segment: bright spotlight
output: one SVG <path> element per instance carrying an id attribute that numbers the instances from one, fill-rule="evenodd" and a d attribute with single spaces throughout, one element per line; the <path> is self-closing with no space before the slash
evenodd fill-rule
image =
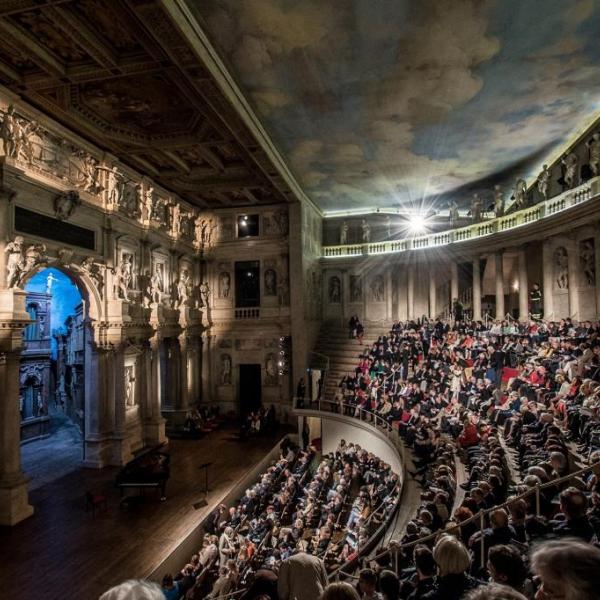
<path id="1" fill-rule="evenodd" d="M 411 232 L 415 234 L 422 233 L 426 230 L 426 221 L 425 217 L 421 214 L 415 214 L 410 217 L 408 225 Z"/>

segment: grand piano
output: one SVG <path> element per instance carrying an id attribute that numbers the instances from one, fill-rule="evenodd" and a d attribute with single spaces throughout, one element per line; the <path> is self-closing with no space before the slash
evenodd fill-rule
<path id="1" fill-rule="evenodd" d="M 133 459 L 120 469 L 116 477 L 115 484 L 120 489 L 122 498 L 127 488 L 139 489 L 140 496 L 145 488 L 154 488 L 160 490 L 161 497 L 161 501 L 166 500 L 166 486 L 170 473 L 170 456 L 165 450 L 166 442 L 145 450 L 140 453 Z"/>

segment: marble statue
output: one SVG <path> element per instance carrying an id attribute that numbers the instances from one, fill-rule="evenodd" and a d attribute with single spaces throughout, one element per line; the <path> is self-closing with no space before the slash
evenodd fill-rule
<path id="1" fill-rule="evenodd" d="M 83 160 L 83 173 L 84 179 L 82 187 L 84 191 L 91 193 L 96 193 L 98 190 L 97 178 L 98 174 L 98 164 L 95 158 L 93 158 L 90 154 L 86 154 Z"/>
<path id="2" fill-rule="evenodd" d="M 19 121 L 17 124 L 17 145 L 15 158 L 19 159 L 22 156 L 29 164 L 33 164 L 34 154 L 34 149 L 32 141 L 32 137 L 38 131 L 38 125 L 36 121 L 28 121 L 30 122 Z"/>
<path id="3" fill-rule="evenodd" d="M 86 256 L 83 260 L 80 265 L 81 270 L 89 276 L 95 283 L 97 287 L 101 294 L 103 293 L 104 283 L 104 278 L 101 270 L 98 264 L 94 263 L 94 257 L 90 256 Z"/>
<path id="4" fill-rule="evenodd" d="M 177 202 L 175 202 L 170 205 L 172 232 L 173 237 L 179 237 L 181 229 L 181 205 Z"/>
<path id="5" fill-rule="evenodd" d="M 519 210 L 526 207 L 527 194 L 527 190 L 526 181 L 522 178 L 518 178 L 515 185 L 514 196 L 513 196 L 516 209 Z"/>
<path id="6" fill-rule="evenodd" d="M 579 253 L 581 269 L 586 283 L 589 286 L 596 286 L 595 257 L 595 245 L 593 239 L 588 239 L 580 242 L 579 247 Z"/>
<path id="7" fill-rule="evenodd" d="M 368 222 L 364 219 L 363 218 L 361 226 L 362 230 L 362 242 L 365 243 L 370 243 L 371 228 Z"/>
<path id="8" fill-rule="evenodd" d="M 149 222 L 155 219 L 155 215 L 154 213 L 155 209 L 154 196 L 154 187 L 149 187 L 144 193 L 143 203 L 146 215 L 147 221 Z"/>
<path id="9" fill-rule="evenodd" d="M 52 287 L 54 282 L 59 280 L 51 273 L 49 273 L 46 279 L 46 294 L 51 294 L 52 292 Z"/>
<path id="10" fill-rule="evenodd" d="M 289 303 L 289 282 L 287 276 L 279 277 L 277 284 L 278 300 L 280 306 L 287 306 Z"/>
<path id="11" fill-rule="evenodd" d="M 38 265 L 44 262 L 46 262 L 47 258 L 45 254 L 46 250 L 46 246 L 43 244 L 34 244 L 29 246 L 25 252 L 24 262 L 22 267 L 22 271 L 21 275 L 24 275 L 30 272 Z"/>
<path id="12" fill-rule="evenodd" d="M 276 211 L 273 215 L 273 221 L 277 228 L 278 234 L 284 237 L 288 235 L 288 218 L 287 211 L 282 209 L 283 210 Z"/>
<path id="13" fill-rule="evenodd" d="M 541 172 L 538 176 L 537 181 L 537 188 L 539 192 L 546 201 L 549 195 L 549 188 L 551 173 L 549 169 L 547 164 L 544 164 Z"/>
<path id="14" fill-rule="evenodd" d="M 107 169 L 100 167 L 99 168 L 107 171 L 106 182 L 107 202 L 115 208 L 119 207 L 122 199 L 123 191 L 124 178 L 119 172 L 116 166 L 109 169 Z"/>
<path id="15" fill-rule="evenodd" d="M 598 176 L 600 173 L 600 133 L 597 132 L 592 135 L 592 137 L 587 143 L 588 148 L 589 152 L 589 165 L 593 176 Z"/>
<path id="16" fill-rule="evenodd" d="M 81 203 L 78 192 L 73 191 L 67 191 L 69 192 L 62 193 L 57 196 L 54 201 L 55 217 L 60 220 L 65 220 L 71 217 L 76 209 Z"/>
<path id="17" fill-rule="evenodd" d="M 567 189 L 571 189 L 578 184 L 577 177 L 577 173 L 579 162 L 578 156 L 573 151 L 564 156 L 561 160 L 563 167 L 563 180 Z"/>
<path id="18" fill-rule="evenodd" d="M 15 114 L 13 105 L 9 105 L 3 119 L 0 129 L 0 137 L 3 142 L 3 146 L 5 155 L 10 158 L 16 158 L 18 149 L 17 142 L 18 132 L 19 126 L 17 118 Z"/>
<path id="19" fill-rule="evenodd" d="M 568 270 L 568 254 L 566 248 L 561 246 L 556 249 L 554 255 L 555 262 L 556 284 L 558 289 L 568 289 L 569 285 Z"/>
<path id="20" fill-rule="evenodd" d="M 16 236 L 13 241 L 8 243 L 5 248 L 5 254 L 7 254 L 7 265 L 6 284 L 8 288 L 12 288 L 17 287 L 21 276 L 24 264 L 23 248 L 24 240 L 23 236 Z"/>
<path id="21" fill-rule="evenodd" d="M 133 366 L 126 366 L 125 369 L 125 402 L 126 406 L 135 406 L 135 401 L 133 393 L 134 382 L 135 380 L 134 374 L 134 370 Z"/>
<path id="22" fill-rule="evenodd" d="M 329 279 L 329 303 L 341 303 L 341 283 L 339 277 L 334 276 Z"/>
<path id="23" fill-rule="evenodd" d="M 266 376 L 265 379 L 265 383 L 272 385 L 277 384 L 278 371 L 276 357 L 274 354 L 271 353 L 267 355 L 265 363 L 265 372 Z"/>
<path id="24" fill-rule="evenodd" d="M 380 302 L 384 301 L 384 281 L 382 275 L 377 275 L 372 281 L 370 287 L 371 295 L 371 299 L 375 302 Z"/>
<path id="25" fill-rule="evenodd" d="M 232 367 L 231 358 L 229 354 L 223 354 L 221 357 L 220 385 L 231 385 L 231 373 Z"/>
<path id="26" fill-rule="evenodd" d="M 267 269 L 265 272 L 264 278 L 265 296 L 277 296 L 277 275 L 274 269 Z"/>
<path id="27" fill-rule="evenodd" d="M 202 248 L 202 235 L 203 219 L 199 214 L 194 221 L 194 241 L 197 247 Z"/>
<path id="28" fill-rule="evenodd" d="M 219 274 L 219 283 L 218 288 L 219 298 L 224 299 L 229 298 L 230 288 L 230 282 L 231 280 L 229 272 L 224 271 Z"/>
<path id="29" fill-rule="evenodd" d="M 207 281 L 203 281 L 200 286 L 200 292 L 202 304 L 204 306 L 207 308 L 209 307 L 209 303 L 210 295 L 211 291 Z"/>
<path id="30" fill-rule="evenodd" d="M 343 221 L 343 222 L 340 229 L 340 244 L 345 246 L 348 242 L 348 236 L 349 226 L 347 222 L 348 221 Z"/>
<path id="31" fill-rule="evenodd" d="M 150 279 L 150 284 L 149 288 L 150 292 L 150 299 L 151 303 L 160 304 L 162 296 L 164 289 L 163 268 L 161 263 L 155 265 L 154 273 L 152 275 Z"/>
<path id="32" fill-rule="evenodd" d="M 128 301 L 129 299 L 129 292 L 133 277 L 133 268 L 131 255 L 124 253 L 120 262 L 115 272 L 115 288 L 121 296 L 123 300 Z"/>
<path id="33" fill-rule="evenodd" d="M 501 217 L 504 213 L 504 199 L 502 191 L 500 185 L 496 184 L 494 187 L 494 213 L 496 217 Z"/>
<path id="34" fill-rule="evenodd" d="M 362 302 L 362 283 L 360 277 L 352 275 L 350 278 L 350 302 L 354 303 L 358 302 Z"/>
<path id="35" fill-rule="evenodd" d="M 451 200 L 449 207 L 449 214 L 450 226 L 452 227 L 456 226 L 459 220 L 459 211 L 457 202 L 455 200 Z"/>
<path id="36" fill-rule="evenodd" d="M 192 281 L 190 276 L 188 270 L 184 268 L 181 270 L 178 282 L 176 287 L 177 289 L 177 308 L 189 305 L 192 291 Z"/>
<path id="37" fill-rule="evenodd" d="M 474 193 L 471 205 L 471 216 L 474 223 L 481 221 L 482 215 L 482 202 L 480 198 L 478 193 Z"/>

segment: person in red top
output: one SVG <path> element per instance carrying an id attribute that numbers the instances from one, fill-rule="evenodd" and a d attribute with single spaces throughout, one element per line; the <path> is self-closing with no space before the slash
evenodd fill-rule
<path id="1" fill-rule="evenodd" d="M 479 437 L 476 425 L 474 421 L 474 417 L 466 417 L 463 423 L 463 430 L 458 439 L 458 443 L 461 448 L 467 448 L 479 444 Z"/>

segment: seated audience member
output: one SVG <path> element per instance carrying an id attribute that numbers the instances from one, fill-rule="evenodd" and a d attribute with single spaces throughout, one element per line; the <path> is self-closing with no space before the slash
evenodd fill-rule
<path id="1" fill-rule="evenodd" d="M 468 574 L 471 564 L 471 558 L 468 550 L 459 540 L 447 534 L 443 534 L 436 543 L 433 552 L 433 556 L 437 566 L 437 576 L 432 590 L 422 596 L 423 600 L 460 600 L 466 592 L 478 586 L 479 582 Z"/>
<path id="2" fill-rule="evenodd" d="M 159 586 L 154 583 L 142 580 L 129 580 L 110 589 L 100 596 L 99 600 L 164 600 L 165 596 Z"/>
<path id="3" fill-rule="evenodd" d="M 171 574 L 167 574 L 163 577 L 162 584 L 162 592 L 166 600 L 178 600 L 180 597 L 180 593 L 179 582 L 175 582 Z"/>
<path id="4" fill-rule="evenodd" d="M 528 598 L 514 589 L 504 585 L 494 583 L 487 585 L 482 585 L 466 594 L 462 600 L 528 600 Z"/>
<path id="5" fill-rule="evenodd" d="M 379 584 L 382 600 L 400 600 L 400 584 L 398 576 L 393 571 L 387 570 L 383 570 L 379 576 Z"/>
<path id="6" fill-rule="evenodd" d="M 541 583 L 540 588 L 536 596 L 536 600 L 598 600 L 600 596 L 600 549 L 576 539 L 566 539 L 546 542 L 534 548 L 531 559 L 531 568 L 534 574 L 539 577 Z"/>
<path id="7" fill-rule="evenodd" d="M 360 570 L 357 588 L 361 600 L 381 600 L 382 596 L 377 591 L 377 576 L 373 570 L 368 568 Z"/>
<path id="8" fill-rule="evenodd" d="M 522 557 L 514 546 L 499 544 L 490 548 L 488 555 L 487 567 L 490 577 L 493 582 L 507 586 L 525 595 L 531 595 L 531 582 L 527 580 L 527 569 L 524 561 Z"/>
<path id="9" fill-rule="evenodd" d="M 588 519 L 586 514 L 588 506 L 588 502 L 584 493 L 573 487 L 569 487 L 560 493 L 560 506 L 561 512 L 558 516 L 564 516 L 564 520 L 552 521 L 553 527 L 552 532 L 556 535 L 563 537 L 575 537 L 580 538 L 585 541 L 590 542 L 594 534 L 594 531 Z"/>
<path id="10" fill-rule="evenodd" d="M 355 589 L 350 584 L 342 582 L 343 583 L 332 583 L 328 584 L 319 599 L 320 600 L 360 600 L 360 597 Z"/>

